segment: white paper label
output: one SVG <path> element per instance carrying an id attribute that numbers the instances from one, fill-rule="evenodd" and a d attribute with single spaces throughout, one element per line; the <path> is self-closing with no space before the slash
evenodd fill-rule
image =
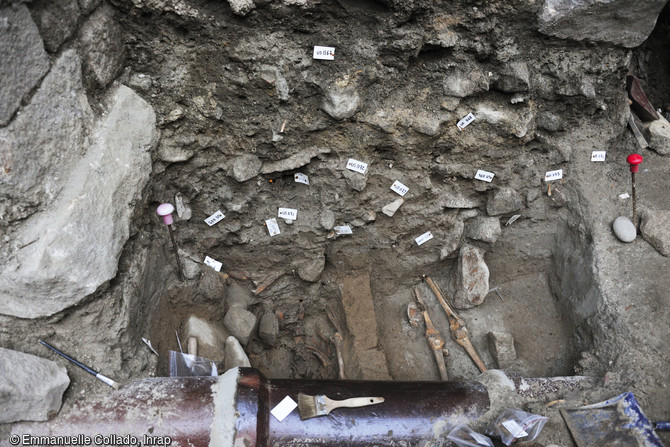
<path id="1" fill-rule="evenodd" d="M 313 52 L 313 59 L 330 60 L 334 60 L 335 47 L 331 47 L 315 46 Z"/>
<path id="2" fill-rule="evenodd" d="M 298 405 L 290 396 L 286 396 L 282 401 L 271 410 L 271 414 L 280 422 L 284 420 Z"/>
<path id="3" fill-rule="evenodd" d="M 363 174 L 365 174 L 367 170 L 368 166 L 368 164 L 354 159 L 349 159 L 346 166 L 347 169 Z"/>
<path id="4" fill-rule="evenodd" d="M 623 200 L 624 200 L 630 197 L 631 196 L 627 193 L 623 193 L 617 196 L 619 197 L 619 198 Z"/>
<path id="5" fill-rule="evenodd" d="M 279 208 L 278 213 L 278 217 L 289 220 L 296 220 L 297 218 L 297 209 L 281 208 Z"/>
<path id="6" fill-rule="evenodd" d="M 478 170 L 475 176 L 475 179 L 487 182 L 491 182 L 495 174 L 487 171 L 479 170 Z"/>
<path id="7" fill-rule="evenodd" d="M 528 436 L 528 433 L 524 431 L 522 427 L 514 420 L 510 420 L 506 421 L 503 421 L 502 424 L 510 433 L 514 438 L 519 438 L 523 437 Z"/>
<path id="8" fill-rule="evenodd" d="M 605 161 L 606 157 L 606 151 L 592 151 L 591 161 L 595 161 L 593 162 L 600 161 Z"/>
<path id="9" fill-rule="evenodd" d="M 341 226 L 337 226 L 333 227 L 333 231 L 334 230 L 336 234 L 342 235 L 347 234 L 351 234 L 353 233 L 351 227 L 348 225 L 345 225 Z"/>
<path id="10" fill-rule="evenodd" d="M 308 185 L 309 185 L 309 180 L 308 176 L 302 173 L 296 173 L 294 176 L 294 178 L 295 182 L 302 183 Z"/>
<path id="11" fill-rule="evenodd" d="M 548 171 L 546 172 L 545 177 L 545 182 L 562 179 L 563 177 L 563 173 L 562 169 L 558 169 L 560 170 Z"/>
<path id="12" fill-rule="evenodd" d="M 469 113 L 457 123 L 457 127 L 461 130 L 462 130 L 471 123 L 475 120 L 475 116 L 471 113 Z"/>
<path id="13" fill-rule="evenodd" d="M 205 264 L 211 267 L 219 273 L 222 267 L 222 263 L 217 261 L 213 259 L 208 256 L 206 256 L 204 260 Z"/>
<path id="14" fill-rule="evenodd" d="M 408 192 L 409 188 L 405 185 L 400 182 L 400 181 L 396 180 L 391 186 L 390 189 L 392 190 L 401 196 L 403 196 Z"/>
<path id="15" fill-rule="evenodd" d="M 205 222 L 210 226 L 212 226 L 225 218 L 225 216 L 219 209 L 217 212 L 205 219 Z"/>
<path id="16" fill-rule="evenodd" d="M 268 231 L 271 237 L 280 234 L 280 231 L 276 218 L 272 218 L 265 221 Z"/>
<path id="17" fill-rule="evenodd" d="M 470 431 L 469 434 L 479 445 L 487 446 L 491 446 L 489 438 L 473 431 Z"/>
<path id="18" fill-rule="evenodd" d="M 432 232 L 428 231 L 415 239 L 415 241 L 419 246 L 431 239 L 433 238 Z"/>

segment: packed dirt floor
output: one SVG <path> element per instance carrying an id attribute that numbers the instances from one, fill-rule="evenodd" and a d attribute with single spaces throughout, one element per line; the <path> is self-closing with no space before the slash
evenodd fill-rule
<path id="1" fill-rule="evenodd" d="M 632 390 L 651 421 L 670 420 L 670 273 L 670 131 L 656 135 L 651 122 L 631 113 L 625 77 L 636 75 L 655 109 L 670 103 L 667 57 L 670 40 L 670 6 L 640 12 L 625 29 L 613 11 L 599 10 L 563 24 L 558 32 L 545 17 L 551 2 L 388 0 L 290 1 L 70 0 L 55 6 L 45 1 L 0 3 L 0 31 L 26 8 L 47 65 L 6 117 L 0 113 L 0 146 L 4 170 L 0 194 L 1 268 L 0 347 L 51 359 L 66 366 L 71 382 L 62 399 L 65 410 L 81 399 L 115 391 L 36 343 L 41 338 L 120 383 L 169 374 L 168 354 L 195 332 L 213 334 L 198 350 L 225 371 L 224 344 L 230 334 L 238 339 L 251 365 L 270 378 L 337 379 L 339 370 L 333 334 L 342 334 L 344 372 L 348 380 L 440 381 L 436 359 L 426 340 L 424 319 L 413 325 L 407 315 L 416 287 L 445 342 L 444 359 L 449 380 L 482 380 L 481 371 L 450 335 L 448 318 L 427 283 L 433 279 L 465 323 L 472 344 L 486 366 L 523 377 L 592 377 L 593 387 L 527 400 L 524 410 L 550 417 L 541 435 L 527 446 L 575 446 L 558 409 L 595 403 Z M 635 179 L 640 227 L 633 242 L 623 243 L 612 231 L 617 216 L 632 217 L 631 176 L 626 157 L 637 152 L 645 158 Z M 183 276 L 181 280 L 169 232 L 155 211 L 162 202 L 175 205 L 173 230 Z M 109 171 L 84 156 L 107 147 L 120 166 Z M 314 46 L 335 47 L 334 60 L 313 59 Z M 495 333 L 510 337 L 515 355 L 494 346 Z M 642 149 L 628 124 L 631 116 L 651 146 Z M 48 157 L 27 149 L 34 135 Z M 297 209 L 296 219 L 282 219 L 279 208 Z M 91 212 L 77 212 L 77 202 L 91 199 Z M 189 318 L 196 317 L 208 329 L 189 329 Z M 390 188 L 397 180 L 409 189 L 403 196 Z M 0 423 L 0 445 L 13 427 Z M 205 221 L 219 210 L 226 217 L 211 225 Z M 545 173 L 559 170 L 562 178 L 547 183 Z M 461 129 L 457 124 L 471 112 L 475 120 Z M 592 161 L 593 151 L 607 151 L 604 161 Z M 366 165 L 357 171 L 347 166 L 351 158 Z M 626 15 L 633 2 L 616 0 Z M 479 170 L 495 174 L 486 181 L 476 176 Z M 297 180 L 296 174 L 308 175 L 308 185 Z M 149 339 L 158 356 L 141 340 Z M 658 433 L 668 446 L 670 435 Z M 268 232 L 275 223 L 281 234 Z"/>

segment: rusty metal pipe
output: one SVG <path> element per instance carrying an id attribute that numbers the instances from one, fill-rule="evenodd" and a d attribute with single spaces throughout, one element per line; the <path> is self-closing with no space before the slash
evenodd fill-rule
<path id="1" fill-rule="evenodd" d="M 412 446 L 425 445 L 435 438 L 442 440 L 446 430 L 460 422 L 474 422 L 489 409 L 489 397 L 485 386 L 475 382 L 378 382 L 366 381 L 267 379 L 253 368 L 235 368 L 218 377 L 145 379 L 129 383 L 116 392 L 74 402 L 55 419 L 47 423 L 15 424 L 11 434 L 19 436 L 64 436 L 111 437 L 112 445 L 131 444 L 144 446 L 169 439 L 171 445 L 202 447 L 256 447 L 308 445 L 319 446 Z M 280 422 L 269 412 L 288 395 L 297 402 L 299 393 L 313 395 L 324 394 L 331 398 L 342 399 L 359 396 L 384 396 L 385 403 L 371 407 L 339 409 L 326 416 L 301 421 L 297 409 Z"/>

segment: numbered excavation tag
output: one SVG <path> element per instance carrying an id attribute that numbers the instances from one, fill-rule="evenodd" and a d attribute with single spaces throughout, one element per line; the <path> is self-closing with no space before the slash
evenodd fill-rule
<path id="1" fill-rule="evenodd" d="M 419 246 L 423 244 L 433 238 L 432 232 L 428 231 L 415 239 L 415 241 L 417 244 Z"/>
<path id="2" fill-rule="evenodd" d="M 494 173 L 489 172 L 481 170 L 478 170 L 475 176 L 475 179 L 483 181 L 488 182 L 490 183 L 495 175 Z"/>
<path id="3" fill-rule="evenodd" d="M 278 217 L 289 220 L 296 220 L 298 211 L 297 209 L 283 208 L 279 208 L 278 211 Z"/>
<path id="4" fill-rule="evenodd" d="M 220 272 L 220 271 L 222 267 L 222 263 L 217 261 L 212 258 L 208 256 L 206 256 L 204 260 L 204 263 L 214 269 L 215 271 Z"/>
<path id="5" fill-rule="evenodd" d="M 302 183 L 308 185 L 309 185 L 309 180 L 308 176 L 302 173 L 296 173 L 294 176 L 294 178 L 295 182 Z"/>
<path id="6" fill-rule="evenodd" d="M 353 234 L 351 227 L 348 225 L 345 225 L 341 226 L 337 226 L 333 227 L 333 231 L 334 230 L 336 234 L 341 235 Z"/>
<path id="7" fill-rule="evenodd" d="M 401 181 L 396 180 L 391 186 L 390 189 L 395 192 L 401 196 L 403 196 L 408 192 L 409 188 L 400 182 Z"/>
<path id="8" fill-rule="evenodd" d="M 272 218 L 265 221 L 268 231 L 271 237 L 280 234 L 280 231 L 276 218 Z"/>
<path id="9" fill-rule="evenodd" d="M 346 166 L 347 169 L 363 174 L 367 173 L 368 164 L 354 159 L 349 159 Z"/>
<path id="10" fill-rule="evenodd" d="M 210 226 L 212 226 L 219 222 L 225 218 L 225 216 L 219 209 L 217 212 L 205 219 L 205 222 Z"/>
<path id="11" fill-rule="evenodd" d="M 335 47 L 314 46 L 313 55 L 313 59 L 328 60 L 334 60 Z"/>
<path id="12" fill-rule="evenodd" d="M 457 123 L 457 126 L 461 131 L 475 120 L 475 116 L 471 113 L 469 113 Z"/>
<path id="13" fill-rule="evenodd" d="M 545 177 L 545 182 L 553 181 L 555 180 L 559 180 L 563 178 L 563 173 L 562 169 L 558 169 L 560 170 L 548 171 L 546 172 Z"/>
<path id="14" fill-rule="evenodd" d="M 606 151 L 592 151 L 591 161 L 598 162 L 596 161 L 600 161 L 604 162 L 606 158 Z"/>

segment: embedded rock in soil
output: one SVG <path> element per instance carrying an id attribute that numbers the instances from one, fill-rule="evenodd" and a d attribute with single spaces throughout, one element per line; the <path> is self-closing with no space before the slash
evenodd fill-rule
<path id="1" fill-rule="evenodd" d="M 153 109 L 129 88 L 121 86 L 112 91 L 108 99 L 111 106 L 90 137 L 91 145 L 83 156 L 60 174 L 67 179 L 51 206 L 31 217 L 29 224 L 20 226 L 16 240 L 33 243 L 17 251 L 3 266 L 4 273 L 0 279 L 0 313 L 27 318 L 33 318 L 52 315 L 79 302 L 113 278 L 117 273 L 119 257 L 129 237 L 131 216 L 134 204 L 138 202 L 151 172 L 150 152 L 156 141 L 155 116 Z M 35 170 L 46 168 L 36 163 Z"/>
<path id="2" fill-rule="evenodd" d="M 618 239 L 624 242 L 631 242 L 635 240 L 637 235 L 637 231 L 632 221 L 627 217 L 621 216 L 617 217 L 613 223 L 613 231 Z"/>
<path id="3" fill-rule="evenodd" d="M 300 265 L 297 270 L 298 276 L 302 279 L 309 282 L 313 282 L 317 281 L 323 271 L 325 267 L 325 257 L 322 253 L 321 255 L 315 259 L 308 260 Z"/>
<path id="4" fill-rule="evenodd" d="M 208 358 L 216 362 L 221 362 L 224 358 L 224 352 L 226 340 L 229 336 L 226 330 L 218 324 L 208 321 L 196 316 L 191 315 L 185 324 L 185 328 L 183 334 L 183 340 L 188 340 L 189 337 L 195 337 L 198 341 L 198 355 L 204 357 Z"/>
<path id="5" fill-rule="evenodd" d="M 517 357 L 514 345 L 514 341 L 513 337 L 510 333 L 493 331 L 488 333 L 487 336 L 490 353 L 496 362 L 498 369 L 504 369 L 511 365 Z"/>
<path id="6" fill-rule="evenodd" d="M 61 366 L 54 361 L 12 350 L 0 348 L 0 409 L 0 423 L 10 423 L 20 421 L 44 421 L 50 419 L 59 411 L 62 401 L 62 395 L 69 385 L 70 381 L 65 367 Z"/>
<path id="7" fill-rule="evenodd" d="M 612 0 L 608 1 L 590 0 L 545 0 L 542 10 L 539 16 L 539 31 L 545 34 L 565 39 L 608 42 L 628 48 L 635 48 L 644 42 L 653 30 L 658 16 L 666 2 L 665 0 L 650 0 L 643 2 L 632 0 Z"/>
<path id="8" fill-rule="evenodd" d="M 496 242 L 501 233 L 501 228 L 499 219 L 494 217 L 479 217 L 469 223 L 465 234 L 468 238 L 492 244 Z"/>
<path id="9" fill-rule="evenodd" d="M 262 317 L 259 326 L 258 333 L 261 340 L 265 343 L 270 346 L 274 346 L 278 336 L 279 332 L 279 325 L 278 318 L 275 313 L 271 312 L 266 312 Z"/>
<path id="10" fill-rule="evenodd" d="M 461 248 L 456 266 L 452 271 L 450 280 L 447 287 L 449 295 L 453 297 L 454 306 L 459 309 L 467 309 L 482 304 L 489 290 L 489 270 L 484 260 L 483 254 L 481 250 L 472 246 L 466 245 Z"/>
<path id="11" fill-rule="evenodd" d="M 643 238 L 649 242 L 658 252 L 664 256 L 670 256 L 670 227 L 667 222 L 670 222 L 670 211 L 650 210 L 646 210 L 641 213 L 641 223 L 640 230 Z"/>
<path id="12" fill-rule="evenodd" d="M 347 183 L 353 190 L 358 191 L 363 191 L 367 185 L 367 181 L 365 175 L 347 170 L 343 174 L 345 178 Z"/>
<path id="13" fill-rule="evenodd" d="M 445 95 L 460 98 L 464 98 L 480 91 L 488 91 L 489 87 L 487 79 L 482 73 L 477 70 L 470 70 L 464 71 L 457 68 L 448 73 L 443 82 L 443 91 Z"/>
<path id="14" fill-rule="evenodd" d="M 234 178 L 239 182 L 244 182 L 258 175 L 261 169 L 262 163 L 260 159 L 256 156 L 251 154 L 247 154 L 236 157 L 232 162 L 232 173 Z"/>
<path id="15" fill-rule="evenodd" d="M 42 39 L 27 7 L 23 4 L 0 7 L 0 54 L 2 58 L 0 65 L 0 126 L 5 126 L 19 107 L 24 96 L 31 91 L 48 71 L 50 66 L 49 59 L 44 49 Z"/>
<path id="16" fill-rule="evenodd" d="M 255 3 L 251 0 L 228 0 L 229 3 L 234 14 L 241 16 L 246 16 L 251 10 L 255 9 Z"/>
<path id="17" fill-rule="evenodd" d="M 652 122 L 648 129 L 650 137 L 649 140 L 649 147 L 661 155 L 666 155 L 670 153 L 670 123 L 663 118 L 661 118 Z"/>
<path id="18" fill-rule="evenodd" d="M 113 18 L 113 11 L 111 7 L 104 5 L 93 13 L 81 27 L 79 39 L 80 55 L 84 63 L 85 72 L 92 74 L 95 80 L 101 87 L 105 87 L 120 74 L 125 59 L 124 36 L 122 28 Z"/>
<path id="19" fill-rule="evenodd" d="M 63 43 L 72 35 L 76 28 L 77 22 L 80 16 L 80 10 L 77 0 L 65 0 L 52 2 L 48 1 L 35 2 L 31 12 L 37 26 L 44 41 L 46 49 L 50 52 L 55 53 Z"/>
<path id="20" fill-rule="evenodd" d="M 515 93 L 528 91 L 529 87 L 529 73 L 527 65 L 525 62 L 513 62 L 503 70 L 499 78 L 495 83 L 494 86 L 497 90 L 508 93 Z"/>
<path id="21" fill-rule="evenodd" d="M 382 208 L 382 212 L 386 215 L 390 217 L 393 217 L 394 215 L 400 207 L 404 202 L 404 198 L 400 198 L 386 205 Z"/>
<path id="22" fill-rule="evenodd" d="M 325 96 L 322 107 L 324 111 L 334 119 L 341 120 L 348 118 L 354 115 L 360 106 L 360 98 L 354 87 L 349 84 L 349 80 L 339 80 L 332 85 L 324 89 Z"/>
<path id="23" fill-rule="evenodd" d="M 277 161 L 263 163 L 259 173 L 266 174 L 291 170 L 299 168 L 309 164 L 312 159 L 322 154 L 327 154 L 331 152 L 332 149 L 320 147 L 314 147 L 299 152 L 290 156 L 290 157 Z"/>
<path id="24" fill-rule="evenodd" d="M 249 291 L 241 286 L 235 281 L 231 281 L 227 288 L 227 293 L 226 304 L 229 309 L 235 307 L 239 307 L 243 309 L 247 309 L 249 305 L 253 302 L 253 297 Z"/>
<path id="25" fill-rule="evenodd" d="M 504 187 L 491 193 L 486 204 L 486 211 L 491 216 L 495 216 L 510 213 L 519 210 L 523 204 L 522 199 L 518 193 L 511 188 Z"/>
<path id="26" fill-rule="evenodd" d="M 234 306 L 229 309 L 224 318 L 223 323 L 230 333 L 243 344 L 246 345 L 255 327 L 256 321 L 256 316 L 245 309 L 238 306 Z"/>
<path id="27" fill-rule="evenodd" d="M 226 287 L 220 275 L 214 269 L 208 268 L 209 269 L 204 269 L 198 287 L 198 291 L 209 301 L 220 303 L 224 303 L 226 295 Z"/>
<path id="28" fill-rule="evenodd" d="M 251 367 L 251 365 L 248 357 L 239 341 L 235 337 L 231 336 L 227 338 L 225 345 L 225 349 L 224 372 L 235 367 Z"/>

